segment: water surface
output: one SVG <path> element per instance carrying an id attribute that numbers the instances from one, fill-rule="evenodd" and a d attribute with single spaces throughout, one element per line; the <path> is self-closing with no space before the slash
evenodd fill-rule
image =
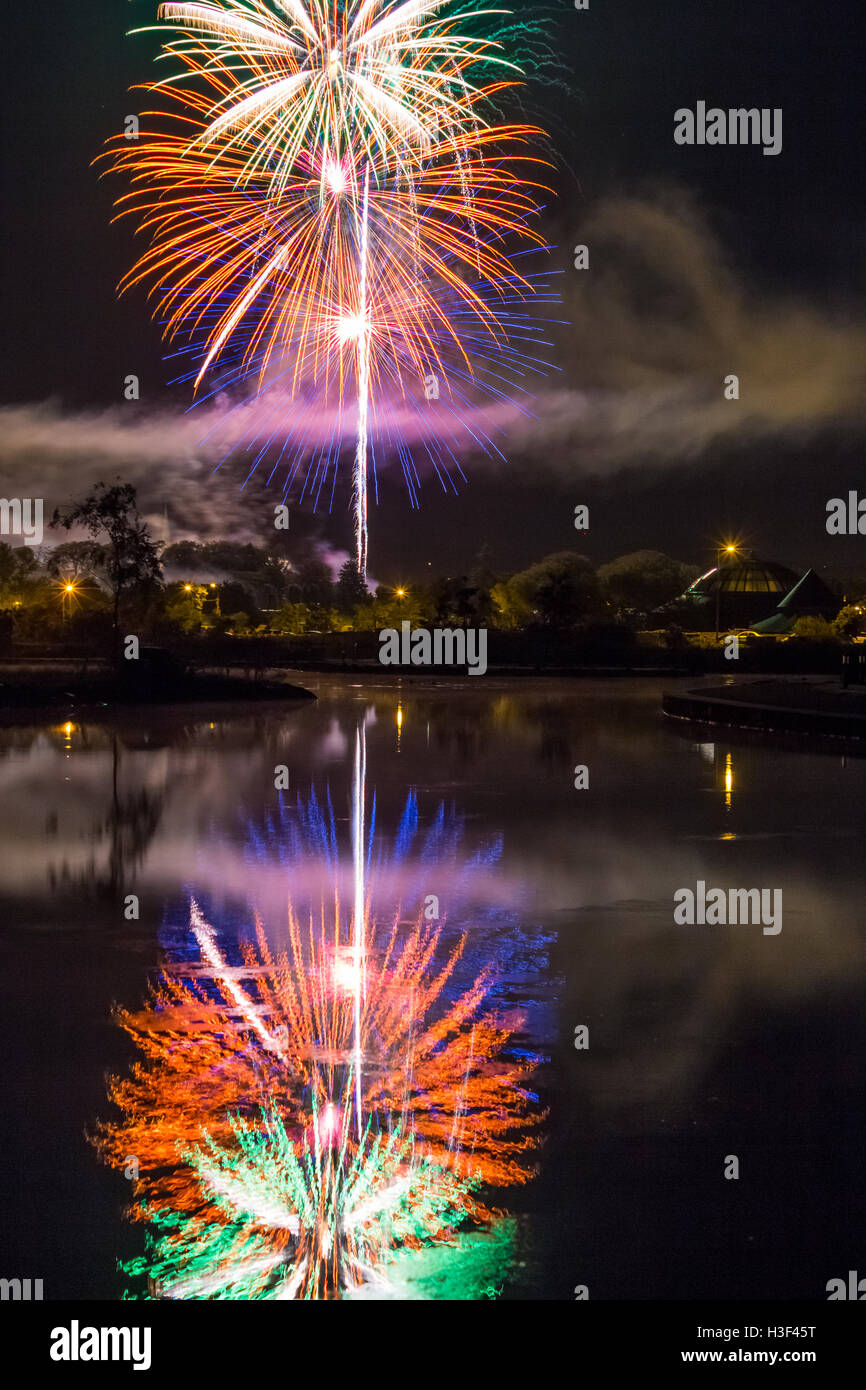
<path id="1" fill-rule="evenodd" d="M 199 1145 L 198 1170 L 173 1192 L 188 1244 L 150 1256 L 151 1291 L 174 1297 L 319 1296 L 571 1299 L 580 1284 L 595 1298 L 814 1298 L 863 1258 L 864 861 L 861 830 L 866 762 L 708 735 L 664 722 L 656 681 L 470 681 L 454 687 L 313 679 L 319 701 L 296 708 L 145 711 L 0 731 L 3 1007 L 3 1274 L 44 1279 L 46 1298 L 113 1298 L 146 1292 L 145 1223 L 128 1217 L 147 1193 L 124 1174 L 124 1143 L 156 1144 L 142 1127 L 144 1098 L 165 1111 L 158 1140 Z M 256 1115 L 277 1096 L 291 1141 L 319 1153 L 322 1205 L 344 1203 L 310 1231 L 303 1261 L 275 1211 L 290 1198 L 284 1161 Z M 783 931 L 768 937 L 758 925 L 676 926 L 672 896 L 701 879 L 709 886 L 782 889 Z M 387 1232 L 375 1251 L 345 1232 L 364 1223 L 361 1188 L 339 1168 L 358 1135 L 358 1113 L 367 1129 L 358 1168 L 375 1169 Z M 212 1251 L 213 1223 L 192 1219 L 191 1182 L 223 1182 L 221 1214 L 247 1209 L 223 1266 Z M 152 1044 L 144 1091 L 118 1109 L 107 1077 L 126 1078 L 137 1058 L 136 1033 Z M 225 1167 L 232 1113 L 256 1130 L 247 1168 Z M 101 1122 L 114 1126 L 108 1164 L 88 1141 Z M 192 995 L 154 1001 L 147 991 L 162 978 Z M 185 1161 L 162 1158 L 169 1188 Z M 333 1091 L 333 1111 L 312 1096 L 318 1085 Z M 589 788 L 574 789 L 576 766 L 588 768 Z M 120 1028 L 115 1004 L 130 1012 L 132 1031 Z M 739 1159 L 739 1179 L 724 1178 L 731 1155 Z M 588 1028 L 588 1049 L 573 1046 L 579 1026 Z M 270 1287 L 252 1269 L 270 1260 Z M 154 1153 L 133 1156 L 154 1176 Z"/>

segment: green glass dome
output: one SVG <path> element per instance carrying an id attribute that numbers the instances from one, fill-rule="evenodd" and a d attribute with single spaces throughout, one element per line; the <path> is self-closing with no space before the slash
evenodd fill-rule
<path id="1" fill-rule="evenodd" d="M 752 557 L 738 557 L 712 569 L 695 581 L 686 592 L 693 597 L 713 597 L 718 589 L 723 593 L 738 594 L 774 594 L 778 596 L 776 603 L 798 582 L 799 575 L 782 565 Z"/>

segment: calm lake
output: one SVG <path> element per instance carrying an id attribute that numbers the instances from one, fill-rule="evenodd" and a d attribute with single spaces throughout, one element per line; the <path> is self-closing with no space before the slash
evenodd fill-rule
<path id="1" fill-rule="evenodd" d="M 866 1049 L 866 867 L 862 836 L 866 760 L 714 735 L 664 720 L 657 680 L 393 682 L 303 677 L 319 700 L 298 706 L 149 710 L 0 729 L 3 1003 L 2 1275 L 43 1279 L 45 1299 L 305 1297 L 573 1299 L 581 1285 L 593 1299 L 824 1298 L 827 1281 L 865 1267 L 864 1056 Z M 760 924 L 677 925 L 673 894 L 695 886 L 782 890 L 782 931 L 767 935 Z"/>

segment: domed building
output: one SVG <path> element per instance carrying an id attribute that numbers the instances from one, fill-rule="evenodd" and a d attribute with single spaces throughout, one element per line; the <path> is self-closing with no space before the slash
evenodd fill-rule
<path id="1" fill-rule="evenodd" d="M 729 555 L 723 553 L 720 564 L 703 575 L 687 589 L 678 603 L 685 609 L 684 624 L 696 630 L 756 628 L 775 633 L 793 628 L 798 617 L 808 615 L 833 619 L 839 610 L 840 602 L 828 587 L 811 569 L 801 575 L 781 564 L 764 560 L 740 550 Z"/>

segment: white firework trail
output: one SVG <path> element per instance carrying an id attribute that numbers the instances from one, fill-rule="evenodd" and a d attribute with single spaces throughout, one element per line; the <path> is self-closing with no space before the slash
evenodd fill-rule
<path id="1" fill-rule="evenodd" d="M 358 410 L 357 438 L 354 467 L 355 519 L 356 561 L 359 574 L 366 581 L 368 540 L 367 459 L 369 387 L 370 328 L 368 322 L 367 295 L 367 279 L 369 242 L 368 229 L 369 167 L 365 176 L 360 232 L 359 277 L 359 328 L 357 340 Z"/>

